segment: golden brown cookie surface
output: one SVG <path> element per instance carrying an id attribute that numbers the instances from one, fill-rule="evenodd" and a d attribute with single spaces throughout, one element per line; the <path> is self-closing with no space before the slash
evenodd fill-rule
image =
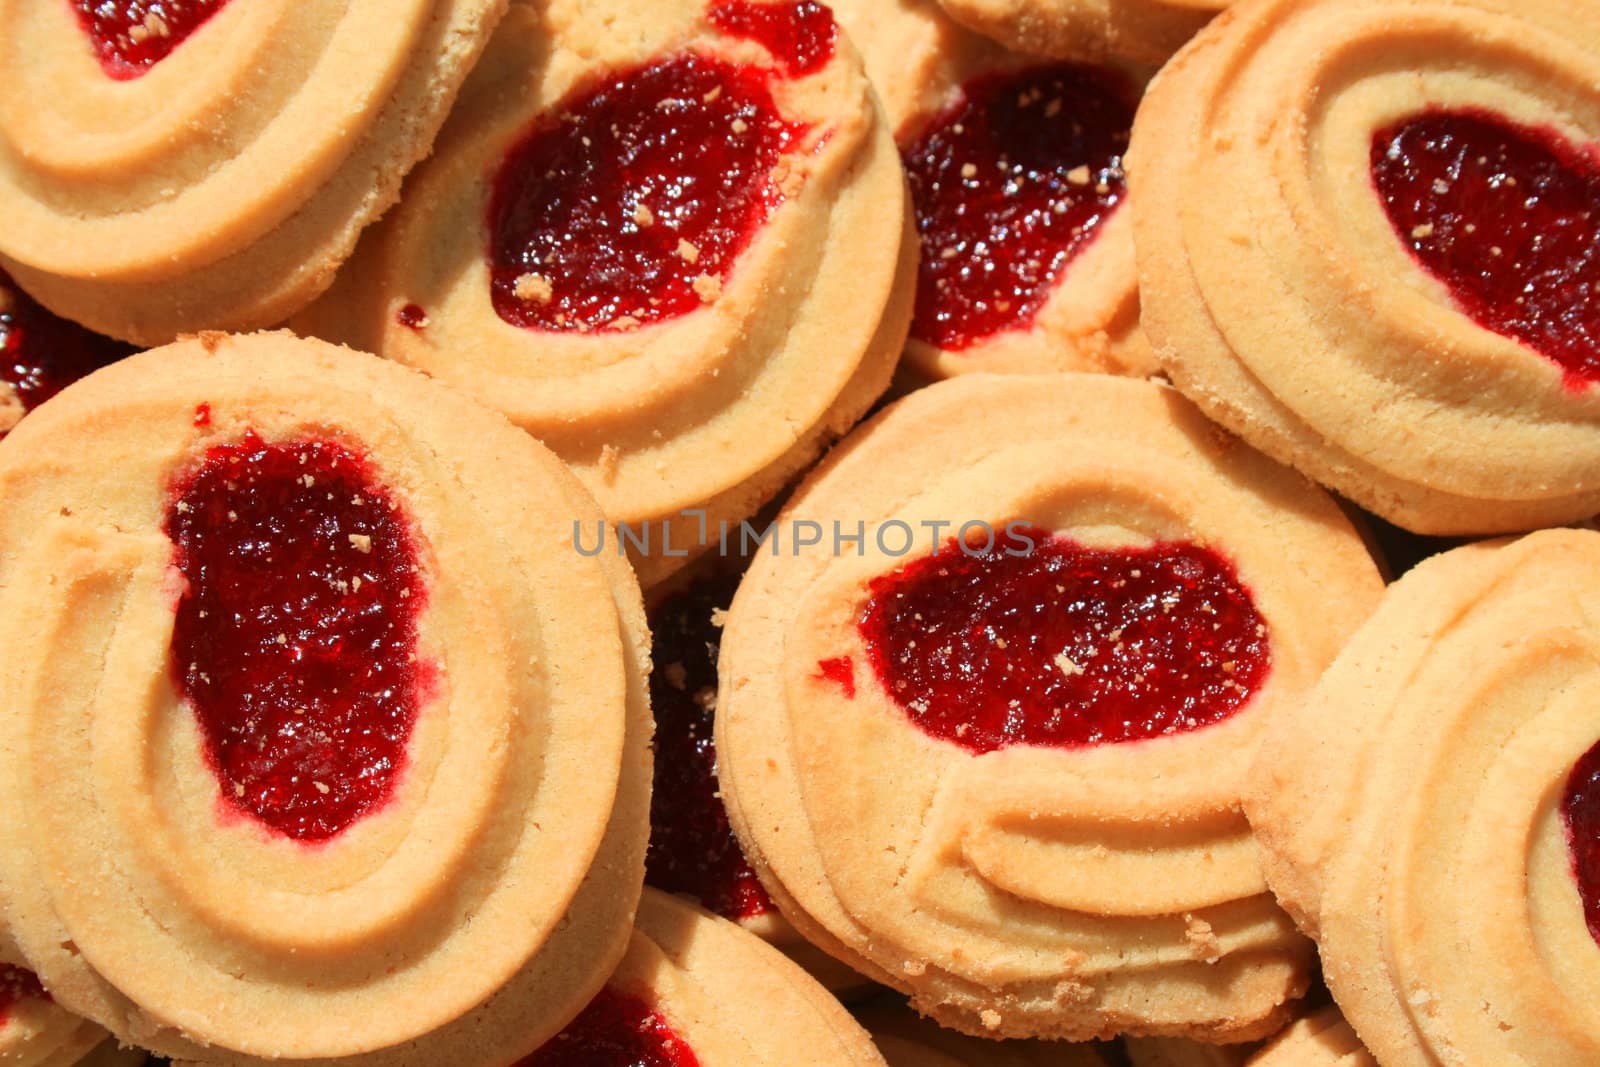
<path id="1" fill-rule="evenodd" d="M 1024 53 L 1079 58 L 1121 57 L 1142 63 L 1161 64 L 1219 11 L 1228 7 L 1233 0 L 938 0 L 952 17 Z"/>
<path id="2" fill-rule="evenodd" d="M 1268 896 L 1256 846 L 1238 809 L 1250 755 L 1271 708 L 1295 705 L 1380 592 L 1376 567 L 1333 502 L 1302 479 L 1216 431 L 1172 391 L 1151 383 L 1077 374 L 1056 378 L 969 376 L 913 393 L 846 443 L 803 488 L 781 518 L 783 530 L 865 535 L 805 553 L 789 542 L 758 557 L 736 598 L 724 633 L 717 739 L 724 796 L 746 851 L 785 914 L 808 938 L 878 980 L 910 994 L 918 1011 L 973 1034 L 1088 1038 L 1122 1032 L 1245 1038 L 1269 1032 L 1304 986 L 1309 950 Z M 985 524 L 995 539 L 991 553 L 968 553 Z M 1037 552 L 1011 540 L 1013 523 Z"/>
<path id="3" fill-rule="evenodd" d="M 7 207 L 0 259 L 21 284 L 53 310 L 104 333 L 148 344 L 161 344 L 188 330 L 257 328 L 280 322 L 324 290 L 363 227 L 394 202 L 404 173 L 426 153 L 458 88 L 506 5 L 504 0 L 320 0 L 304 3 L 195 3 L 180 10 L 203 15 L 171 26 L 152 8 L 151 23 L 129 28 L 90 15 L 88 4 L 13 5 L 4 11 L 3 35 L 10 44 L 0 66 L 0 195 Z"/>
<path id="4" fill-rule="evenodd" d="M 103 1029 L 57 1006 L 44 993 L 33 973 L 11 964 L 0 964 L 0 1062 L 25 1067 L 138 1067 L 146 1062 L 147 1056 L 141 1051 L 119 1048 Z"/>
<path id="5" fill-rule="evenodd" d="M 473 1063 L 539 1042 L 575 1015 L 621 954 L 642 875 L 649 769 L 643 614 L 636 586 L 619 559 L 584 560 L 573 550 L 572 525 L 598 510 L 550 453 L 489 412 L 389 362 L 281 334 L 185 341 L 100 371 L 33 412 L 6 440 L 0 458 L 0 594 L 15 632 L 1 661 L 8 711 L 0 744 L 0 791 L 10 812 L 0 850 L 8 931 L 57 1001 L 129 1039 L 194 1063 L 252 1064 L 275 1058 L 374 1064 Z"/>
<path id="6" fill-rule="evenodd" d="M 1600 973 L 1596 924 L 1595 752 L 1600 723 L 1595 714 L 1595 619 L 1600 533 L 1558 530 L 1460 548 L 1424 562 L 1390 588 L 1381 605 L 1332 665 L 1304 709 L 1274 716 L 1247 809 L 1266 850 L 1268 878 L 1283 903 L 1318 940 L 1328 985 L 1374 1059 L 1390 1067 L 1450 1062 L 1543 1065 L 1586 1063 L 1600 1055 L 1600 1026 L 1589 990 Z"/>
<path id="7" fill-rule="evenodd" d="M 1344 1020 L 1335 1006 L 1296 1022 L 1249 1060 L 1247 1067 L 1377 1067 L 1377 1062 L 1363 1047 L 1354 1032 Z"/>
<path id="8" fill-rule="evenodd" d="M 1147 335 L 1175 383 L 1213 417 L 1261 448 L 1390 520 L 1421 534 L 1505 532 L 1576 520 L 1600 510 L 1600 396 L 1585 365 L 1587 323 L 1600 312 L 1574 249 L 1593 240 L 1592 221 L 1581 206 L 1600 193 L 1587 153 L 1600 130 L 1596 59 L 1573 43 L 1592 38 L 1597 26 L 1591 5 L 1460 0 L 1355 3 L 1281 0 L 1233 9 L 1202 33 L 1152 84 L 1135 124 L 1130 172 Z"/>

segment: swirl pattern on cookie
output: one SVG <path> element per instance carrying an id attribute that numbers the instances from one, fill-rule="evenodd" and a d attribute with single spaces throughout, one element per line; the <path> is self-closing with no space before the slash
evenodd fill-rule
<path id="1" fill-rule="evenodd" d="M 1600 1017 L 1589 991 L 1600 976 L 1600 941 L 1592 929 L 1598 826 L 1589 819 L 1600 717 L 1595 712 L 1600 533 L 1553 529 L 1510 541 L 1462 547 L 1426 561 L 1391 586 L 1379 608 L 1328 670 L 1306 707 L 1274 715 L 1246 809 L 1266 849 L 1268 878 L 1281 901 L 1318 942 L 1328 985 L 1375 1061 L 1394 1067 L 1460 1062 L 1523 1066 L 1589 1063 L 1600 1057 Z"/>
<path id="2" fill-rule="evenodd" d="M 1270 1032 L 1306 985 L 1310 949 L 1267 893 L 1256 845 L 1238 809 L 1257 735 L 1272 708 L 1295 706 L 1382 589 L 1376 566 L 1334 502 L 1307 482 L 1217 430 L 1169 388 L 1096 374 L 1055 377 L 966 376 L 911 394 L 844 443 L 780 516 L 783 530 L 822 527 L 827 548 L 759 554 L 737 596 L 724 631 L 717 737 L 723 794 L 745 850 L 783 914 L 816 944 L 910 997 L 917 1011 L 977 1036 L 1093 1038 L 1121 1033 L 1247 1039 Z"/>
<path id="3" fill-rule="evenodd" d="M 1214 418 L 1258 447 L 1401 526 L 1425 535 L 1508 532 L 1578 520 L 1600 510 L 1600 397 L 1592 358 L 1600 301 L 1589 282 L 1599 243 L 1600 171 L 1593 146 L 1600 135 L 1600 64 L 1579 44 L 1600 32 L 1600 17 L 1590 5 L 1512 0 L 1415 0 L 1405 3 L 1274 0 L 1233 10 L 1209 27 L 1153 82 L 1136 120 L 1129 167 L 1147 334 L 1174 383 Z"/>
<path id="4" fill-rule="evenodd" d="M 1007 47 L 1029 54 L 1080 59 L 1113 56 L 1159 66 L 1221 10 L 1228 8 L 1234 0 L 989 0 L 937 0 L 950 15 L 972 29 L 1004 43 Z"/>
<path id="5" fill-rule="evenodd" d="M 8 43 L 0 67 L 0 195 L 7 206 L 0 261 L 22 286 L 54 311 L 108 335 L 155 345 L 199 329 L 249 329 L 277 324 L 322 293 L 366 226 L 394 202 L 404 173 L 426 153 L 459 87 L 504 9 L 506 0 L 317 0 L 293 4 L 186 0 L 179 4 L 124 0 L 94 4 L 64 1 L 6 7 L 0 32 Z"/>
<path id="6" fill-rule="evenodd" d="M 776 950 L 737 926 L 656 890 L 647 889 L 640 904 L 636 927 L 625 956 L 601 993 L 566 1030 L 516 1067 L 729 1067 L 802 1061 L 821 1067 L 885 1067 L 867 1033 L 824 989 Z"/>
<path id="7" fill-rule="evenodd" d="M 552 455 L 492 413 L 390 362 L 281 333 L 191 340 L 124 360 L 70 387 L 22 421 L 0 455 L 0 597 L 8 627 L 0 660 L 7 709 L 0 735 L 0 797 L 9 813 L 0 840 L 6 930 L 57 1001 L 125 1039 L 187 1063 L 253 1065 L 281 1059 L 377 1066 L 466 1062 L 529 1051 L 575 1015 L 621 955 L 642 878 L 650 775 L 643 608 L 623 560 L 580 558 L 570 528 L 599 510 Z"/>
<path id="8" fill-rule="evenodd" d="M 861 52 L 893 125 L 906 163 L 922 249 L 916 307 L 906 353 L 910 367 L 934 379 L 969 372 L 1043 373 L 1056 370 L 1095 370 L 1148 374 L 1156 367 L 1139 331 L 1137 282 L 1122 162 L 1137 97 L 1148 72 L 1119 65 L 1054 62 L 1009 51 L 953 23 L 933 0 L 841 0 L 834 8 Z"/>
<path id="9" fill-rule="evenodd" d="M 408 183 L 405 203 L 372 233 L 331 294 L 301 320 L 303 330 L 368 348 L 467 390 L 543 440 L 575 469 L 614 520 L 650 530 L 649 547 L 629 545 L 647 588 L 704 545 L 699 531 L 745 518 L 860 416 L 886 385 L 904 340 L 911 309 L 915 254 L 899 161 L 855 53 L 824 8 L 805 0 L 741 3 L 545 0 L 514 7 L 467 88 L 434 156 Z M 681 509 L 703 509 L 705 526 L 679 515 Z"/>

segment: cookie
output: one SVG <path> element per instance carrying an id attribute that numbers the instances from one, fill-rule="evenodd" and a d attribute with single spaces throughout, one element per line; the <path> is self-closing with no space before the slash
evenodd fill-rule
<path id="1" fill-rule="evenodd" d="M 44 309 L 0 270 L 0 437 L 4 436 L 25 414 L 89 372 L 134 352 L 133 347 L 99 335 Z"/>
<path id="2" fill-rule="evenodd" d="M 0 1062 L 28 1067 L 140 1067 L 148 1061 L 143 1051 L 119 1048 L 103 1029 L 55 1005 L 31 972 L 11 964 L 0 963 Z"/>
<path id="3" fill-rule="evenodd" d="M 1151 64 L 1161 64 L 1220 11 L 1228 8 L 1233 0 L 937 0 L 951 16 L 976 31 L 995 38 L 1011 48 L 1030 54 L 1075 58 L 1116 56 Z"/>
<path id="4" fill-rule="evenodd" d="M 1363 1047 L 1353 1031 L 1343 1019 L 1337 1008 L 1331 1007 L 1296 1022 L 1248 1061 L 1248 1067 L 1378 1067 L 1377 1063 Z"/>

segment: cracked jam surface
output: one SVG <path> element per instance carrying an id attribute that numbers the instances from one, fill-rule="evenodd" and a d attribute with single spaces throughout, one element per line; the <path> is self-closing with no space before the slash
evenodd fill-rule
<path id="1" fill-rule="evenodd" d="M 773 905 L 739 846 L 720 796 L 713 731 L 718 680 L 717 665 L 721 634 L 714 617 L 730 604 L 740 576 L 730 575 L 700 581 L 662 602 L 651 614 L 654 664 L 650 684 L 651 704 L 656 720 L 654 776 L 646 883 L 665 892 L 692 895 L 706 908 L 734 921 L 773 911 Z"/>
<path id="2" fill-rule="evenodd" d="M 133 346 L 99 335 L 48 311 L 17 287 L 5 272 L 0 270 L 0 382 L 9 387 L 10 399 L 16 402 L 9 412 L 0 405 L 0 437 L 13 426 L 18 419 L 88 373 L 137 351 Z"/>
<path id="3" fill-rule="evenodd" d="M 1600 945 L 1600 744 L 1596 744 L 1576 765 L 1567 782 L 1562 804 L 1562 812 L 1567 831 L 1573 866 L 1589 929 L 1596 942 Z"/>
<path id="4" fill-rule="evenodd" d="M 1555 131 L 1516 125 L 1490 112 L 1436 109 L 1375 133 L 1371 154 L 1372 175 L 1380 198 L 1403 244 L 1423 268 L 1447 287 L 1459 308 L 1484 328 L 1521 342 L 1561 367 L 1569 388 L 1581 389 L 1600 379 L 1600 296 L 1595 287 L 1600 274 L 1600 147 L 1575 145 Z"/>
<path id="5" fill-rule="evenodd" d="M 116 80 L 131 80 L 139 77 L 167 56 L 226 4 L 228 0 L 71 0 L 80 24 L 89 37 L 105 74 Z"/>
<path id="6" fill-rule="evenodd" d="M 1265 623 L 1229 561 L 1208 548 L 1184 542 L 1163 542 L 1136 548 L 1093 548 L 1037 528 L 1014 527 L 987 552 L 952 541 L 943 549 L 872 581 L 859 628 L 878 680 L 922 731 L 980 754 L 1017 744 L 1063 747 L 1129 742 L 1192 731 L 1225 720 L 1245 705 L 1270 672 L 1270 646 Z"/>
<path id="7" fill-rule="evenodd" d="M 516 1067 L 699 1067 L 699 1061 L 692 1050 L 651 1006 L 637 997 L 608 988 L 603 989 L 580 1015 L 559 1034 L 534 1053 L 521 1061 Z"/>
<path id="8" fill-rule="evenodd" d="M 1108 72 L 1067 63 L 986 76 L 968 82 L 958 100 L 903 149 L 923 249 L 912 336 L 947 351 L 960 351 L 1002 332 L 1029 328 L 1078 254 L 1087 248 L 1127 195 L 1121 159 L 1127 148 L 1134 111 L 1131 92 Z"/>
<path id="9" fill-rule="evenodd" d="M 494 183 L 489 212 L 491 297 L 496 313 L 509 324 L 533 330 L 578 332 L 631 329 L 673 319 L 715 302 L 737 259 L 784 195 L 781 161 L 801 140 L 806 127 L 783 120 L 770 89 L 771 71 L 733 65 L 709 56 L 688 53 L 605 78 L 540 119 L 507 156 Z"/>
<path id="10" fill-rule="evenodd" d="M 308 843 L 330 839 L 388 801 L 406 761 L 406 746 L 432 673 L 417 657 L 417 618 L 427 596 L 410 521 L 365 457 L 332 440 L 306 439 L 269 443 L 248 432 L 240 442 L 215 445 L 175 489 L 165 524 L 185 586 L 178 605 L 170 659 L 182 695 L 193 709 L 225 804 L 287 837 Z"/>

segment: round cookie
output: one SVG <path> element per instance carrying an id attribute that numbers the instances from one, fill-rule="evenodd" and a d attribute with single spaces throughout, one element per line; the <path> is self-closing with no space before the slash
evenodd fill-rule
<path id="1" fill-rule="evenodd" d="M 1233 0 L 937 0 L 950 16 L 1014 49 L 1031 54 L 1077 58 L 1119 57 L 1159 66 L 1221 10 L 1228 8 Z"/>
<path id="2" fill-rule="evenodd" d="M 0 720 L 0 875 L 6 931 L 60 1005 L 180 1062 L 253 1066 L 281 1060 L 372 1066 L 494 1063 L 510 1049 L 530 1050 L 576 1015 L 622 955 L 643 873 L 650 767 L 644 619 L 638 589 L 622 560 L 578 556 L 571 528 L 599 511 L 552 454 L 487 410 L 388 361 L 283 334 L 203 337 L 129 358 L 72 385 L 26 418 L 0 447 L 0 589 L 4 715 Z"/>
<path id="3" fill-rule="evenodd" d="M 1296 1022 L 1248 1061 L 1248 1067 L 1378 1067 L 1377 1061 L 1364 1049 L 1354 1032 L 1344 1020 L 1336 1007 L 1331 1007 Z"/>
<path id="4" fill-rule="evenodd" d="M 1 8 L 0 103 L 0 197 L 7 221 L 0 235 L 0 266 L 50 309 L 100 332 L 150 346 L 199 329 L 252 329 L 279 323 L 325 290 L 362 229 L 395 202 L 404 173 L 426 154 L 460 86 L 506 6 L 506 0 L 307 0 L 292 4 L 198 0 L 182 4 L 107 4 L 76 0 Z"/>
<path id="5" fill-rule="evenodd" d="M 1034 1041 L 993 1041 L 961 1034 L 918 1016 L 900 1003 L 875 1003 L 859 1011 L 857 1017 L 868 1030 L 890 1067 L 1115 1067 L 1116 1063 L 1100 1046 Z"/>
<path id="6" fill-rule="evenodd" d="M 39 986 L 37 978 L 31 972 L 11 964 L 0 963 L 0 1062 L 19 1067 L 140 1067 L 148 1061 L 143 1051 L 120 1048 L 103 1029 L 55 1005 Z"/>
<path id="7" fill-rule="evenodd" d="M 1149 375 L 1157 367 L 1139 328 L 1137 277 L 1122 162 L 1134 109 L 1149 71 L 1120 64 L 1054 63 L 1010 51 L 955 24 L 933 0 L 839 0 L 832 6 L 861 53 L 902 148 L 922 245 L 916 308 L 906 349 L 906 365 L 926 378 L 973 372 L 1037 373 L 1090 370 Z"/>
<path id="8" fill-rule="evenodd" d="M 297 323 L 305 332 L 341 340 L 425 371 L 495 407 L 558 452 L 599 499 L 608 516 L 640 535 L 627 545 L 647 588 L 707 546 L 721 522 L 747 518 L 861 415 L 888 384 L 911 311 L 916 255 L 898 157 L 855 54 L 823 6 L 801 1 L 547 0 L 515 5 L 469 83 L 432 159 L 409 180 L 403 204 L 372 232 L 332 292 Z"/>
<path id="9" fill-rule="evenodd" d="M 1312 952 L 1268 894 L 1256 845 L 1239 809 L 1257 736 L 1274 708 L 1293 708 L 1379 596 L 1383 583 L 1363 544 L 1331 497 L 1217 430 L 1168 387 L 1093 374 L 1046 377 L 968 375 L 911 394 L 848 439 L 797 493 L 738 591 L 724 630 L 716 736 L 723 797 L 747 855 L 788 920 L 820 947 L 911 997 L 915 1010 L 976 1036 L 1085 1039 L 1125 1033 L 1245 1041 L 1274 1031 L 1307 985 Z"/>
<path id="10" fill-rule="evenodd" d="M 134 352 L 132 347 L 94 333 L 48 312 L 22 290 L 0 269 L 0 437 L 4 436 L 25 414 L 85 374 Z"/>
<path id="11" fill-rule="evenodd" d="M 817 1067 L 885 1067 L 869 1036 L 825 990 L 776 950 L 733 924 L 653 890 L 645 890 L 629 950 L 600 994 L 564 1032 L 521 1062 L 518 1067 L 597 1067 L 603 1065 L 659 1064 L 674 1067 L 745 1067 L 798 1061 Z"/>
<path id="12" fill-rule="evenodd" d="M 1129 168 L 1146 333 L 1173 382 L 1213 418 L 1262 449 L 1392 522 L 1424 535 L 1508 532 L 1578 520 L 1600 510 L 1600 371 L 1590 338 L 1600 326 L 1600 299 L 1589 284 L 1589 251 L 1597 236 L 1592 206 L 1600 190 L 1592 143 L 1600 136 L 1600 61 L 1580 44 L 1600 34 L 1600 9 L 1556 0 L 1264 0 L 1235 8 L 1201 33 L 1151 84 L 1135 122 Z"/>
<path id="13" fill-rule="evenodd" d="M 1600 1058 L 1600 1017 L 1590 991 L 1600 976 L 1600 798 L 1595 613 L 1600 603 L 1600 532 L 1556 530 L 1460 548 L 1423 562 L 1389 588 L 1381 605 L 1334 662 L 1305 706 L 1273 715 L 1246 808 L 1266 851 L 1268 879 L 1282 903 L 1318 942 L 1328 986 L 1374 1060 L 1390 1067 L 1457 1062 L 1542 1067 L 1593 1062 Z"/>

